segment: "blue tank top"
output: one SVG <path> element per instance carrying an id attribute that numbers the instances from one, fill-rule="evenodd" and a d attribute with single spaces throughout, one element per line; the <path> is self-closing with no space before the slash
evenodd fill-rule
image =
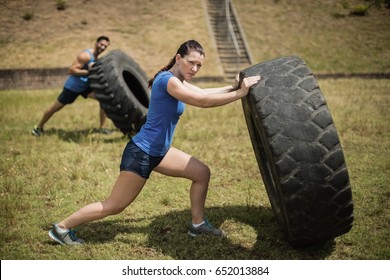
<path id="1" fill-rule="evenodd" d="M 168 80 L 175 75 L 168 71 L 163 71 L 157 75 L 153 83 L 151 93 L 151 97 L 148 110 L 146 123 L 141 128 L 138 134 L 135 135 L 132 139 L 135 144 L 146 153 L 152 156 L 162 156 L 166 154 L 172 143 L 175 129 L 179 119 L 185 109 L 185 103 L 178 100 L 169 94 L 167 90 Z"/>
<path id="2" fill-rule="evenodd" d="M 88 76 L 80 76 L 70 75 L 65 82 L 64 86 L 65 88 L 78 93 L 82 92 L 89 88 L 89 81 Z M 95 58 L 92 52 L 88 49 L 84 51 L 89 53 L 91 58 L 90 59 L 86 64 L 84 64 L 82 69 L 88 69 L 88 64 L 95 62 Z"/>

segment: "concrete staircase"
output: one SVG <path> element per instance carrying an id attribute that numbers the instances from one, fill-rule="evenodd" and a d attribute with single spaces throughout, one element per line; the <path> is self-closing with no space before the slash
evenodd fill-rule
<path id="1" fill-rule="evenodd" d="M 250 54 L 243 34 L 237 21 L 235 12 L 230 2 L 229 8 L 230 17 L 227 17 L 226 12 L 226 0 L 205 0 L 209 17 L 211 30 L 214 35 L 220 59 L 226 79 L 232 80 L 239 71 L 251 65 L 252 63 Z M 228 18 L 230 18 L 231 25 L 229 27 Z M 236 44 L 234 40 L 234 36 L 236 40 Z"/>

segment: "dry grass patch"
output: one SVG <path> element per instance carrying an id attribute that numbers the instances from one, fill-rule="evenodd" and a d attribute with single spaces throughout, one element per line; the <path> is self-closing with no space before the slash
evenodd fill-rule
<path id="1" fill-rule="evenodd" d="M 390 25 L 389 9 L 379 9 L 371 8 L 367 17 L 356 17 L 348 16 L 336 18 L 333 14 L 346 12 L 342 6 L 342 1 L 325 0 L 317 1 L 301 1 L 242 0 L 234 2 L 237 10 L 256 63 L 282 56 L 286 56 L 294 54 L 302 57 L 315 72 L 388 72 L 390 68 L 390 30 L 386 26 Z"/>
<path id="2" fill-rule="evenodd" d="M 106 34 L 111 38 L 111 45 L 109 50 L 120 49 L 129 55 L 151 76 L 162 66 L 166 65 L 174 54 L 181 43 L 189 39 L 197 39 L 206 50 L 207 66 L 201 71 L 200 75 L 213 75 L 218 74 L 216 63 L 216 52 L 211 43 L 204 15 L 203 7 L 201 1 L 187 1 L 178 5 L 178 1 L 170 0 L 156 0 L 152 1 L 132 0 L 127 1 L 115 0 L 110 1 L 94 0 L 66 0 L 67 8 L 61 11 L 56 10 L 55 1 L 37 0 L 33 2 L 26 0 L 18 1 L 5 1 L 0 10 L 0 45 L 3 51 L 7 56 L 2 57 L 0 68 L 53 67 L 67 67 L 78 53 L 86 48 L 90 48 L 99 35 Z M 34 18 L 27 21 L 21 17 L 27 12 L 32 13 Z"/>

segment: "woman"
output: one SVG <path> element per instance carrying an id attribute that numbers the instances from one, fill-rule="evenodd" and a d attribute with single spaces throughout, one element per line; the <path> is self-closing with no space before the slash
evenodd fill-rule
<path id="1" fill-rule="evenodd" d="M 123 152 L 119 175 L 113 187 L 111 195 L 104 201 L 90 204 L 82 208 L 57 224 L 53 224 L 53 228 L 49 232 L 49 236 L 54 240 L 62 244 L 76 245 L 84 243 L 83 239 L 77 238 L 71 229 L 79 225 L 119 213 L 132 203 L 142 189 L 153 170 L 169 176 L 186 178 L 191 180 L 190 198 L 192 221 L 188 234 L 194 237 L 200 234 L 205 233 L 217 236 L 223 236 L 223 232 L 209 224 L 204 215 L 205 202 L 210 178 L 210 170 L 204 163 L 180 150 L 171 146 L 173 136 L 176 125 L 187 104 L 204 108 L 224 105 L 240 99 L 247 94 L 250 87 L 258 82 L 259 76 L 243 78 L 240 88 L 237 79 L 234 86 L 230 86 L 203 90 L 187 82 L 201 69 L 205 55 L 200 44 L 192 39 L 182 44 L 167 66 L 163 67 L 149 82 L 151 89 L 151 99 L 148 111 L 147 120 L 137 135 L 130 140 Z"/>

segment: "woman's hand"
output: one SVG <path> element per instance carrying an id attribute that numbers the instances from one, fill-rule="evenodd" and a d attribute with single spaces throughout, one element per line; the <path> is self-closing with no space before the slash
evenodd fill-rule
<path id="1" fill-rule="evenodd" d="M 241 83 L 240 92 L 242 96 L 243 97 L 247 95 L 249 91 L 250 87 L 258 83 L 258 81 L 262 78 L 258 75 L 256 76 L 252 76 L 244 78 L 242 82 Z"/>
<path id="2" fill-rule="evenodd" d="M 234 90 L 238 90 L 240 86 L 239 81 L 239 75 L 238 73 L 235 77 L 235 80 L 232 86 L 233 91 Z"/>

